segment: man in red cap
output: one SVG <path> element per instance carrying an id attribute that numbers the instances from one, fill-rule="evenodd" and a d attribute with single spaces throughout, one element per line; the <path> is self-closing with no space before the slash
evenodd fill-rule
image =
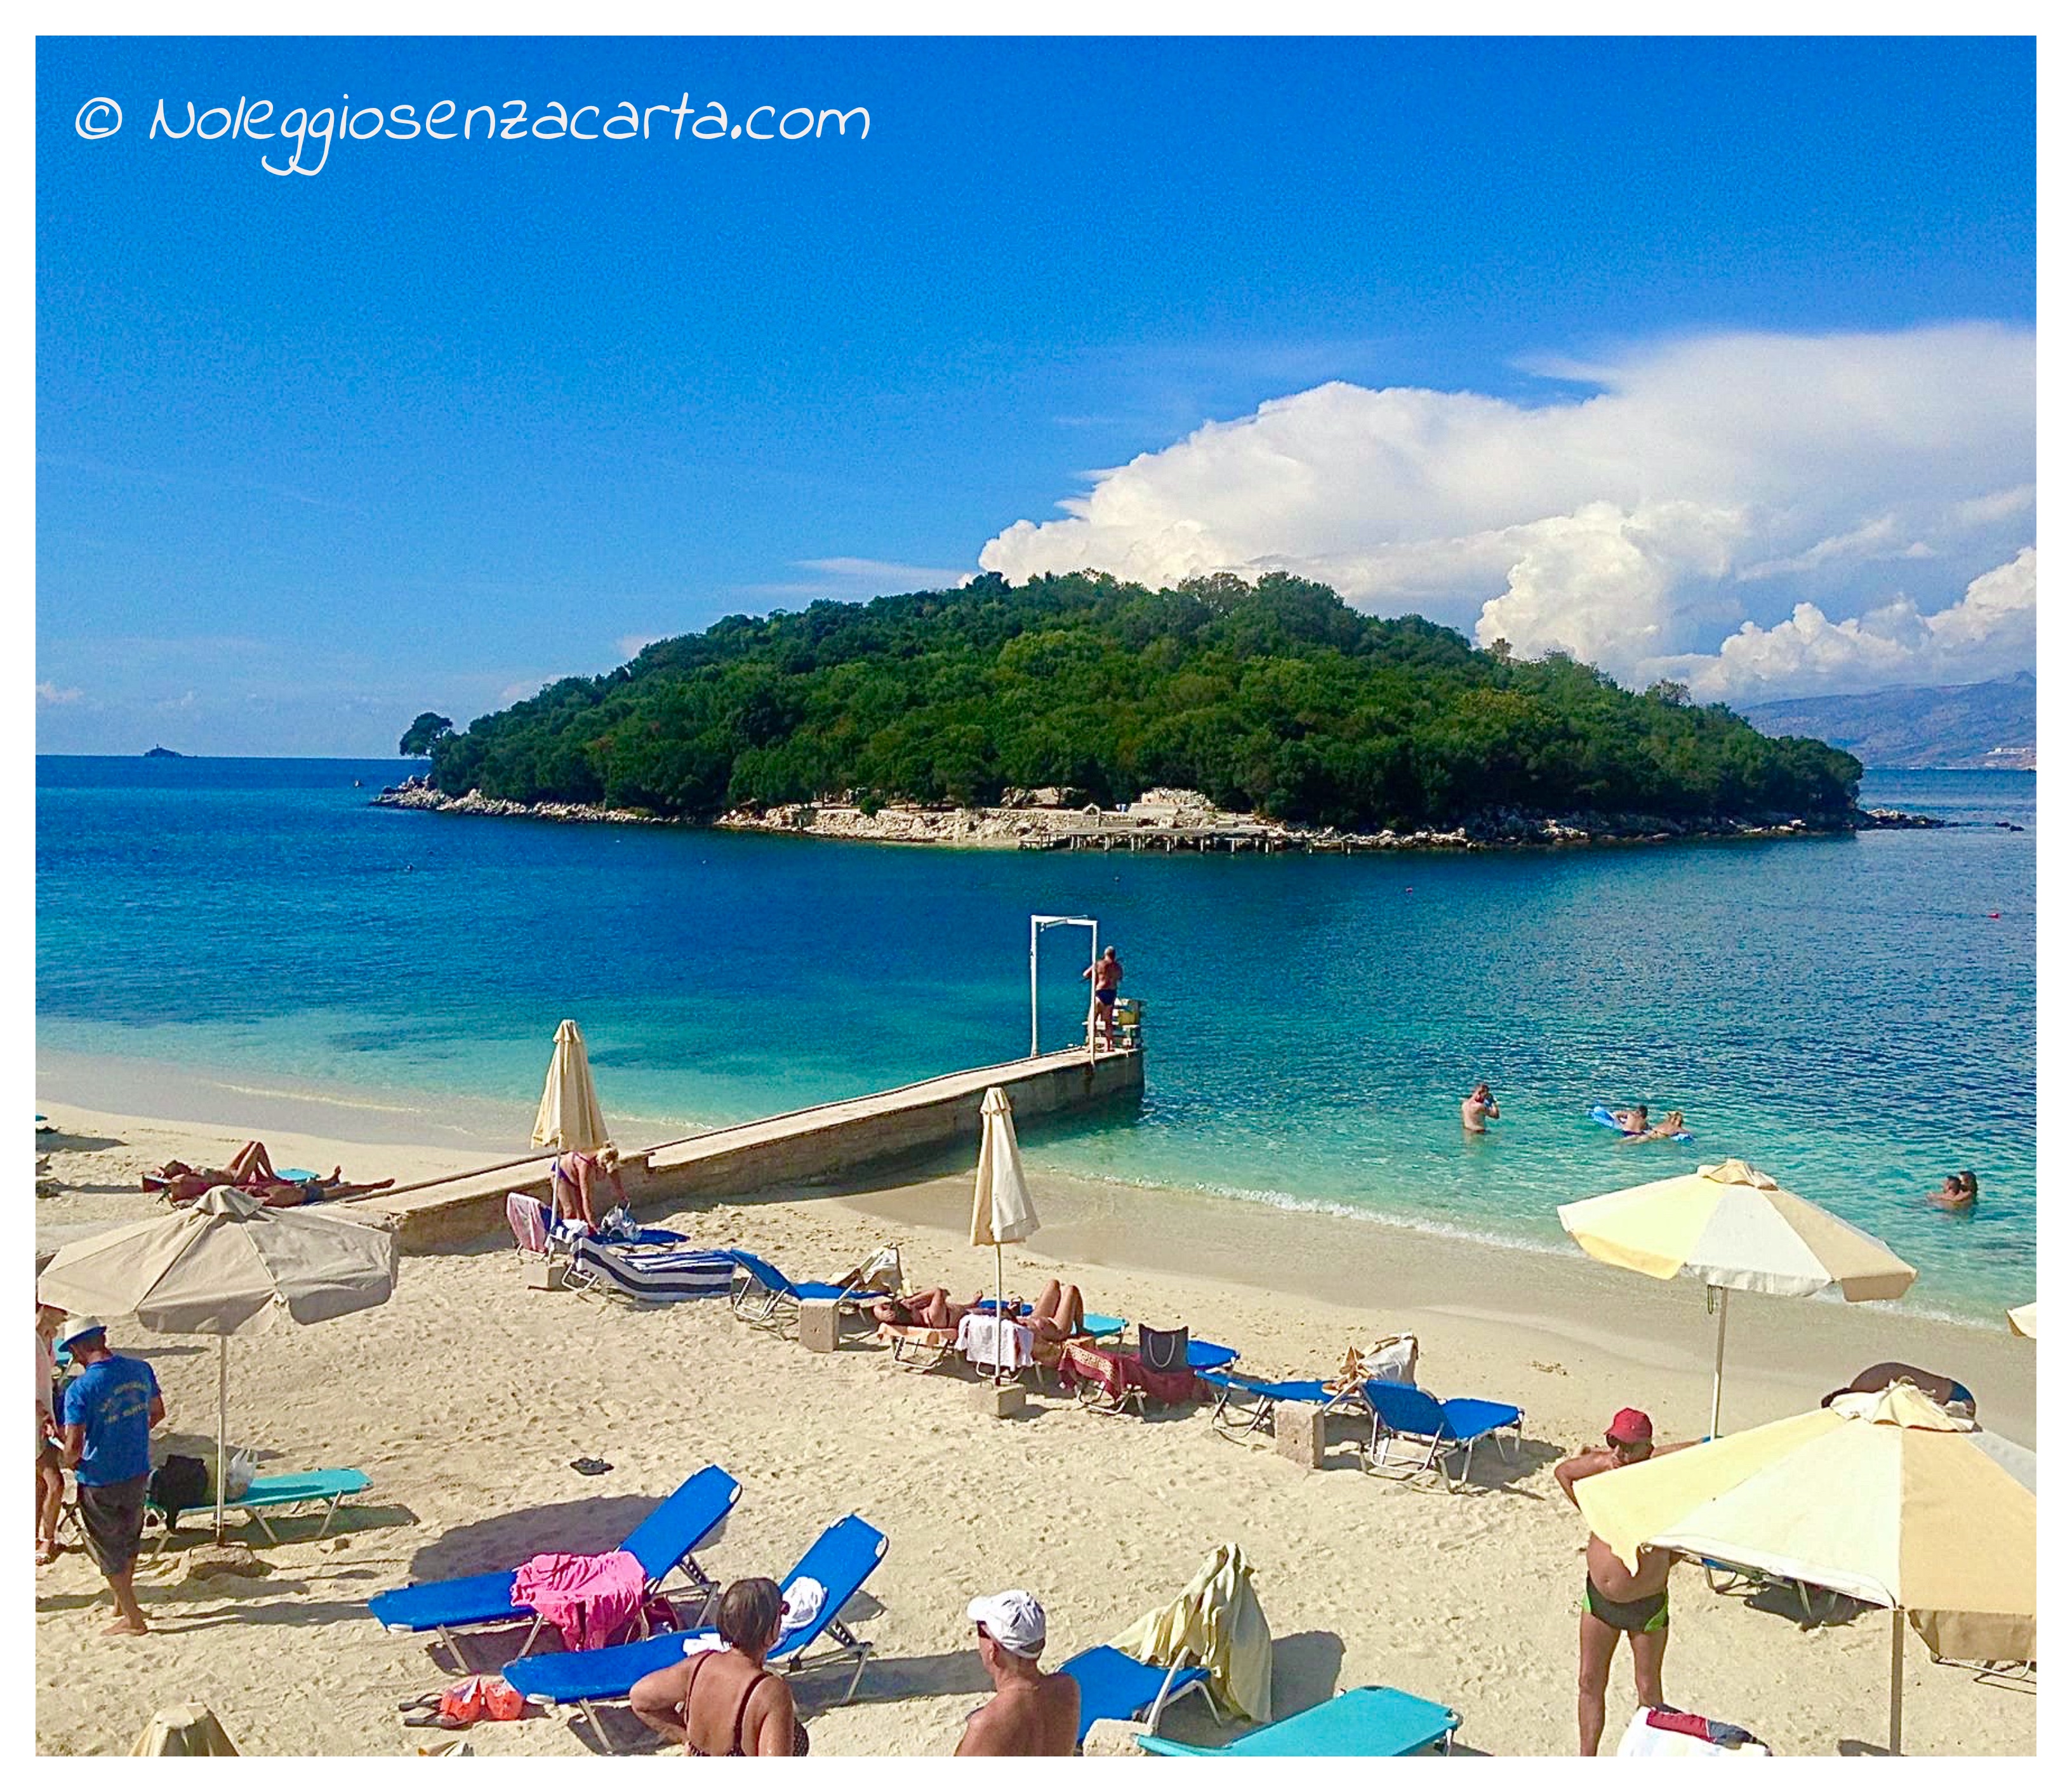
<path id="1" fill-rule="evenodd" d="M 1578 1717 L 1581 1755 L 1595 1757 L 1605 1720 L 1605 1697 L 1612 1661 L 1620 1634 L 1627 1636 L 1632 1654 L 1637 1701 L 1642 1706 L 1663 1704 L 1662 1671 L 1667 1640 L 1668 1606 L 1667 1587 L 1674 1555 L 1642 1549 L 1637 1572 L 1630 1572 L 1610 1546 L 1593 1533 L 1587 1545 L 1585 1588 L 1580 1619 Z M 1655 1446 L 1652 1424 L 1646 1413 L 1631 1408 L 1619 1410 L 1605 1432 L 1604 1446 L 1585 1450 L 1556 1466 L 1556 1480 L 1573 1504 L 1575 1482 L 1688 1445 Z"/>

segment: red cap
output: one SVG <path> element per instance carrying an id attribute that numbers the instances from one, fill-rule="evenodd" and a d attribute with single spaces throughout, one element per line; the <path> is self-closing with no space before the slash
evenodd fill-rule
<path id="1" fill-rule="evenodd" d="M 1651 1421 L 1646 1413 L 1637 1409 L 1629 1408 L 1622 1409 L 1615 1415 L 1605 1434 L 1615 1441 L 1624 1443 L 1651 1442 L 1654 1433 Z"/>

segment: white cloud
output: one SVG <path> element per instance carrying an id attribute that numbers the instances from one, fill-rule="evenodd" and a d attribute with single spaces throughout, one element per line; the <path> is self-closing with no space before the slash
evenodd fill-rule
<path id="1" fill-rule="evenodd" d="M 1904 594 L 1856 617 L 1832 622 L 1811 602 L 1800 602 L 1789 618 L 1766 630 L 1747 621 L 1721 644 L 1719 652 L 1665 669 L 1685 680 L 1700 698 L 1861 691 L 1891 684 L 1966 681 L 1998 676 L 2034 665 L 2036 635 L 2036 553 L 2031 546 L 2007 563 L 1971 581 L 1961 601 L 1926 615 Z"/>
<path id="2" fill-rule="evenodd" d="M 77 688 L 61 687 L 52 681 L 44 680 L 38 683 L 35 688 L 36 698 L 39 705 L 66 705 L 76 704 L 82 701 L 84 693 Z"/>
<path id="3" fill-rule="evenodd" d="M 1973 641 L 1953 624 L 1904 647 L 1909 631 L 1870 617 L 1891 602 L 1893 564 L 1918 566 L 1918 601 L 1937 615 L 1958 610 L 1962 581 L 2034 540 L 2035 336 L 2028 330 L 1969 323 L 1886 334 L 1807 337 L 1732 334 L 1656 343 L 1581 366 L 1543 361 L 1540 367 L 1598 389 L 1529 405 L 1476 393 L 1330 384 L 1264 404 L 1247 417 L 1207 424 L 1172 446 L 1100 472 L 1049 522 L 1020 521 L 987 543 L 979 563 L 1012 578 L 1092 567 L 1158 584 L 1216 570 L 1285 569 L 1324 580 L 1368 610 L 1421 612 L 1530 654 L 1561 647 L 1639 684 L 1669 660 L 1708 656 L 1742 623 L 1796 630 L 1802 604 L 1901 650 L 1889 682 L 1947 675 L 1917 656 L 1985 664 L 2003 635 Z M 1755 669 L 1722 656 L 1722 678 Z"/>
<path id="4" fill-rule="evenodd" d="M 615 648 L 628 660 L 634 659 L 647 647 L 668 637 L 655 634 L 634 633 L 619 637 L 615 643 Z"/>

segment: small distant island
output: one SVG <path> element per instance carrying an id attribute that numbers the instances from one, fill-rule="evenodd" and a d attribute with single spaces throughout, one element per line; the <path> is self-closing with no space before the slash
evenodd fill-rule
<path id="1" fill-rule="evenodd" d="M 185 758 L 189 756 L 175 750 L 165 748 L 162 746 L 154 745 L 153 748 L 147 750 L 142 756 L 147 758 L 175 759 Z"/>
<path id="2" fill-rule="evenodd" d="M 988 834 L 1003 845 L 1092 831 L 1062 818 L 1145 808 L 1186 813 L 1189 833 L 1251 826 L 1260 836 L 1346 846 L 1840 832 L 1877 823 L 1856 807 L 1859 761 L 1815 739 L 1767 738 L 1722 705 L 1700 705 L 1671 683 L 1636 693 L 1564 654 L 1527 662 L 1416 616 L 1383 619 L 1355 610 L 1326 586 L 1285 575 L 1209 577 L 1157 590 L 1092 573 L 1010 584 L 991 573 L 961 587 L 719 621 L 705 631 L 651 644 L 628 664 L 598 678 L 568 678 L 458 733 L 436 713 L 419 716 L 401 745 L 430 758 L 428 778 L 382 799 L 398 806 L 620 820 L 671 820 L 919 841 Z M 888 812 L 968 819 L 894 828 Z"/>

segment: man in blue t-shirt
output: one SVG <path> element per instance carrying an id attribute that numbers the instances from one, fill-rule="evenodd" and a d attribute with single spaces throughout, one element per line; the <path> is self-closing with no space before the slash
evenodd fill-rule
<path id="1" fill-rule="evenodd" d="M 164 1404 L 150 1366 L 138 1359 L 117 1355 L 108 1348 L 105 1326 L 82 1315 L 68 1322 L 59 1338 L 83 1371 L 64 1389 L 62 1412 L 64 1463 L 74 1470 L 80 1510 L 91 1555 L 110 1584 L 118 1614 L 108 1634 L 144 1634 L 149 1628 L 131 1588 L 134 1564 L 140 1546 L 150 1468 L 149 1432 L 165 1418 Z"/>

